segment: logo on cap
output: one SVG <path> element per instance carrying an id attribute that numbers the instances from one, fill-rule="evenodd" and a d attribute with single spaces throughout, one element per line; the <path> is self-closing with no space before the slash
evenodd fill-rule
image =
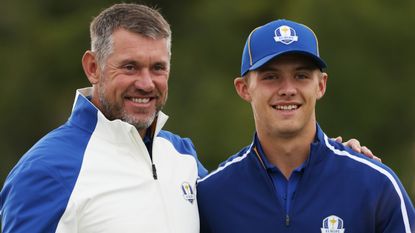
<path id="1" fill-rule="evenodd" d="M 298 41 L 298 36 L 296 35 L 296 31 L 292 28 L 288 26 L 284 25 L 279 27 L 275 30 L 275 34 L 274 39 L 276 42 L 280 42 L 287 45 L 290 44 L 295 41 Z"/>

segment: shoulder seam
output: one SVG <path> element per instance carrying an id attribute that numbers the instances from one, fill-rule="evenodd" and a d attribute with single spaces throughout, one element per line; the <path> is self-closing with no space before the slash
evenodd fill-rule
<path id="1" fill-rule="evenodd" d="M 399 197 L 401 205 L 401 211 L 404 224 L 405 228 L 405 232 L 410 233 L 411 233 L 410 224 L 405 202 L 401 189 L 399 187 L 398 183 L 391 173 L 389 172 L 385 169 L 369 161 L 354 155 L 353 155 L 347 151 L 343 150 L 336 149 L 334 146 L 329 143 L 327 135 L 324 134 L 324 141 L 327 148 L 337 155 L 341 156 L 345 156 L 358 162 L 366 165 L 377 171 L 387 177 L 392 184 L 395 190 Z"/>
<path id="2" fill-rule="evenodd" d="M 252 146 L 254 144 L 251 144 L 249 148 L 243 155 L 239 156 L 238 156 L 227 162 L 223 165 L 219 167 L 203 178 L 199 180 L 198 179 L 198 183 L 205 181 L 205 180 L 214 175 L 222 171 L 229 166 L 233 164 L 238 163 L 245 159 L 249 154 L 251 152 Z"/>

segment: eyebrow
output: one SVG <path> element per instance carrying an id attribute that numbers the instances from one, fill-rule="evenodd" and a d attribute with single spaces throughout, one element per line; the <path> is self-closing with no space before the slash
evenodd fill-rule
<path id="1" fill-rule="evenodd" d="M 160 60 L 160 61 L 153 62 L 152 65 L 159 65 L 157 64 L 163 65 L 167 67 L 169 63 L 165 61 Z"/>
<path id="2" fill-rule="evenodd" d="M 318 67 L 313 65 L 305 65 L 303 66 L 297 67 L 296 70 L 308 70 L 312 71 L 313 70 L 318 69 Z"/>
<path id="3" fill-rule="evenodd" d="M 141 63 L 133 59 L 125 59 L 120 61 L 119 60 L 119 65 L 131 64 L 136 66 L 140 66 L 141 64 Z M 151 63 L 151 65 L 161 65 L 168 66 L 168 62 L 167 61 L 159 60 L 161 61 L 156 61 Z"/>
<path id="4" fill-rule="evenodd" d="M 296 66 L 295 71 L 299 71 L 304 70 L 312 71 L 316 69 L 318 69 L 318 67 L 311 65 L 302 65 L 297 67 Z M 272 67 L 273 66 L 264 66 L 266 67 L 262 67 L 258 69 L 259 72 L 276 71 L 280 71 L 280 69 Z"/>
<path id="5" fill-rule="evenodd" d="M 118 63 L 121 65 L 130 64 L 136 65 L 140 64 L 136 61 L 132 59 L 123 59 L 125 60 L 120 60 Z"/>

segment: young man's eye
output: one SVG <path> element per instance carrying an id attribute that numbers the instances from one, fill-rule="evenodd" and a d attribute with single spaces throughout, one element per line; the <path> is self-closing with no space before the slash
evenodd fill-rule
<path id="1" fill-rule="evenodd" d="M 306 74 L 297 74 L 296 77 L 298 79 L 307 79 L 309 76 Z"/>
<path id="2" fill-rule="evenodd" d="M 278 76 L 276 75 L 266 75 L 262 78 L 265 80 L 274 80 L 278 79 Z"/>

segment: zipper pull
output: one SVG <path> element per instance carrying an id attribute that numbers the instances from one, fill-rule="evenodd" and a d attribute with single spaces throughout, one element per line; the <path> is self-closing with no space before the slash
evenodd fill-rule
<path id="1" fill-rule="evenodd" d="M 152 171 L 154 180 L 157 180 L 157 173 L 155 164 L 152 163 Z"/>
<path id="2" fill-rule="evenodd" d="M 289 226 L 290 224 L 290 218 L 288 214 L 286 216 L 285 222 L 286 226 Z"/>

